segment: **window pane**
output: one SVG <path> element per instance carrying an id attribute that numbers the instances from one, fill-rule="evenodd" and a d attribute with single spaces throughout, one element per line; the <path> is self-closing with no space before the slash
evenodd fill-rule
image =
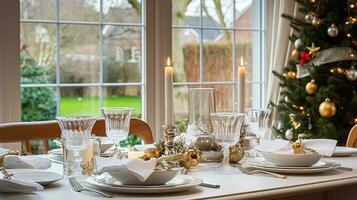
<path id="1" fill-rule="evenodd" d="M 172 18 L 173 22 L 172 23 L 173 25 L 184 26 L 200 26 L 200 12 L 201 14 L 200 0 L 185 1 L 181 0 L 172 0 Z"/>
<path id="2" fill-rule="evenodd" d="M 139 86 L 112 86 L 110 87 L 104 87 L 103 90 L 103 106 L 116 107 L 130 107 L 134 108 L 134 114 L 132 114 L 136 117 L 141 118 L 141 87 Z"/>
<path id="3" fill-rule="evenodd" d="M 233 11 L 233 0 L 206 0 L 202 1 L 203 12 L 202 27 L 216 27 L 214 28 L 225 27 L 223 28 L 233 27 L 234 22 Z"/>
<path id="4" fill-rule="evenodd" d="M 110 83 L 127 82 L 141 82 L 141 70 L 142 63 L 141 52 L 141 28 L 134 27 L 128 26 L 116 26 L 106 25 L 103 29 L 103 36 L 104 40 L 103 44 L 104 58 L 104 74 L 103 76 L 104 82 Z"/>
<path id="5" fill-rule="evenodd" d="M 203 33 L 204 42 L 203 45 L 203 59 L 204 81 L 227 81 L 232 80 L 232 46 L 231 31 L 225 30 L 204 30 Z"/>
<path id="6" fill-rule="evenodd" d="M 261 94 L 261 84 L 257 83 L 246 83 L 246 98 L 245 107 L 248 108 L 260 108 L 261 106 L 260 102 L 262 97 Z"/>
<path id="7" fill-rule="evenodd" d="M 55 20 L 56 18 L 56 1 L 54 0 L 20 0 L 20 18 L 23 19 L 32 19 L 51 20 Z"/>
<path id="8" fill-rule="evenodd" d="M 54 88 L 48 87 L 31 87 L 27 88 L 21 88 L 21 121 L 36 121 L 51 120 L 55 119 L 56 115 L 56 92 Z"/>
<path id="9" fill-rule="evenodd" d="M 100 109 L 99 88 L 97 87 L 64 87 L 60 89 L 61 96 L 60 105 L 60 116 L 83 115 L 93 115 L 100 116 Z"/>
<path id="10" fill-rule="evenodd" d="M 20 23 L 20 37 L 21 41 L 20 54 L 21 80 L 21 84 L 44 84 L 55 83 L 56 79 L 55 70 L 56 40 L 55 42 L 56 27 L 55 25 L 49 24 L 25 23 Z"/>
<path id="11" fill-rule="evenodd" d="M 181 85 L 177 86 L 174 86 L 173 94 L 174 96 L 173 106 L 174 108 L 174 121 L 179 133 L 184 132 L 186 132 L 187 125 L 189 118 L 189 86 L 185 85 Z"/>
<path id="12" fill-rule="evenodd" d="M 141 19 L 141 0 L 104 0 L 103 3 L 103 20 L 104 22 L 125 23 L 140 23 Z"/>
<path id="13" fill-rule="evenodd" d="M 172 49 L 173 59 L 175 70 L 174 78 L 176 82 L 195 82 L 200 80 L 200 63 L 199 59 L 200 51 L 200 46 L 199 42 L 200 38 L 200 29 L 184 29 L 174 28 L 172 31 Z"/>
<path id="14" fill-rule="evenodd" d="M 60 0 L 60 20 L 84 21 L 92 21 L 97 22 L 99 21 L 100 5 L 100 0 Z"/>
<path id="15" fill-rule="evenodd" d="M 247 73 L 246 77 L 246 81 L 257 81 L 257 82 L 261 80 L 261 66 L 260 59 L 261 61 L 260 55 L 261 51 L 260 32 L 258 31 L 254 32 L 246 31 L 236 31 L 236 61 L 237 65 L 239 65 L 241 61 L 240 60 L 241 56 L 243 58 L 246 68 Z"/>
<path id="16" fill-rule="evenodd" d="M 261 0 L 235 0 L 235 28 L 243 28 L 258 29 L 260 28 L 261 4 Z"/>
<path id="17" fill-rule="evenodd" d="M 92 83 L 99 82 L 99 27 L 92 25 L 61 25 L 60 29 L 61 31 L 61 54 L 60 69 L 61 67 L 60 75 L 62 83 Z"/>

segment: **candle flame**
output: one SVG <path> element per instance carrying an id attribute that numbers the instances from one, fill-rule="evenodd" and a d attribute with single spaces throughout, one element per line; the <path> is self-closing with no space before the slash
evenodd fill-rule
<path id="1" fill-rule="evenodd" d="M 240 59 L 240 63 L 242 67 L 244 64 L 243 57 L 241 55 Z"/>
<path id="2" fill-rule="evenodd" d="M 171 66 L 171 60 L 169 56 L 167 59 L 167 66 Z"/>

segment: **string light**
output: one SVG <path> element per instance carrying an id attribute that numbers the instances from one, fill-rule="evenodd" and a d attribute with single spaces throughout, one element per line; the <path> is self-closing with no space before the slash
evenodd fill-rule
<path id="1" fill-rule="evenodd" d="M 298 129 L 301 125 L 301 123 L 295 121 L 295 115 L 291 113 L 290 115 L 289 113 L 289 118 L 292 123 L 292 125 L 294 129 Z"/>
<path id="2" fill-rule="evenodd" d="M 351 38 L 352 36 L 352 34 L 351 33 L 347 33 L 347 37 Z"/>

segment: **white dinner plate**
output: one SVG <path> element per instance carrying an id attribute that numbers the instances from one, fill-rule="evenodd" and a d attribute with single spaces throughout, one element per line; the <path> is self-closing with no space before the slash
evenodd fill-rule
<path id="1" fill-rule="evenodd" d="M 94 180 L 100 183 L 103 183 L 111 186 L 120 187 L 133 187 L 148 188 L 167 187 L 171 187 L 180 185 L 187 184 L 187 181 L 184 181 L 187 179 L 179 178 L 175 178 L 165 184 L 159 185 L 124 185 L 119 181 L 112 177 L 108 174 L 106 173 L 104 173 L 100 175 L 94 177 Z"/>
<path id="2" fill-rule="evenodd" d="M 245 163 L 246 164 L 259 166 L 264 167 L 276 168 L 293 169 L 307 169 L 324 168 L 329 167 L 329 165 L 325 164 L 327 163 L 323 161 L 319 161 L 315 164 L 310 166 L 300 167 L 302 166 L 282 166 L 276 165 L 268 161 L 263 158 L 261 158 L 257 157 L 259 158 L 254 158 L 246 160 Z"/>
<path id="3" fill-rule="evenodd" d="M 303 174 L 320 173 L 328 171 L 335 169 L 340 166 L 340 164 L 336 162 L 332 161 L 322 160 L 315 164 L 315 165 L 307 167 L 284 167 L 276 166 L 273 164 L 268 162 L 261 158 L 253 158 L 246 160 L 244 164 L 250 167 L 267 171 L 279 173 L 294 174 Z"/>
<path id="4" fill-rule="evenodd" d="M 348 147 L 336 146 L 335 150 L 332 156 L 335 157 L 345 157 L 350 156 L 354 154 L 357 154 L 357 148 Z"/>
<path id="5" fill-rule="evenodd" d="M 41 185 L 46 186 L 62 179 L 63 179 L 63 175 L 56 173 L 43 170 L 31 169 L 8 169 L 9 173 L 13 173 L 13 177 L 17 179 L 31 181 L 33 181 Z"/>
<path id="6" fill-rule="evenodd" d="M 86 179 L 88 184 L 89 184 L 94 187 L 99 189 L 111 192 L 120 193 L 146 194 L 155 194 L 170 193 L 187 191 L 192 189 L 202 183 L 202 180 L 198 178 L 188 175 L 179 175 L 172 180 L 171 183 L 176 183 L 169 186 L 157 185 L 159 186 L 145 186 L 123 185 L 119 183 L 121 182 L 117 182 L 116 181 L 115 186 L 111 184 L 111 185 L 104 183 L 100 181 L 96 181 L 94 177 L 90 177 Z M 166 184 L 170 184 L 169 182 Z"/>

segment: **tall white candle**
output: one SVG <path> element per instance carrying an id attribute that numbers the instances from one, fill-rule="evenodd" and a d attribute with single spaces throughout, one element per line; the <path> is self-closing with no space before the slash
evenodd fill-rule
<path id="1" fill-rule="evenodd" d="M 244 113 L 245 107 L 245 80 L 246 68 L 245 68 L 243 59 L 241 56 L 240 63 L 240 64 L 238 68 L 238 112 L 243 113 Z"/>
<path id="2" fill-rule="evenodd" d="M 167 64 L 165 68 L 165 125 L 166 127 L 173 126 L 173 67 L 171 66 L 171 62 L 170 57 L 168 57 L 167 62 Z"/>

